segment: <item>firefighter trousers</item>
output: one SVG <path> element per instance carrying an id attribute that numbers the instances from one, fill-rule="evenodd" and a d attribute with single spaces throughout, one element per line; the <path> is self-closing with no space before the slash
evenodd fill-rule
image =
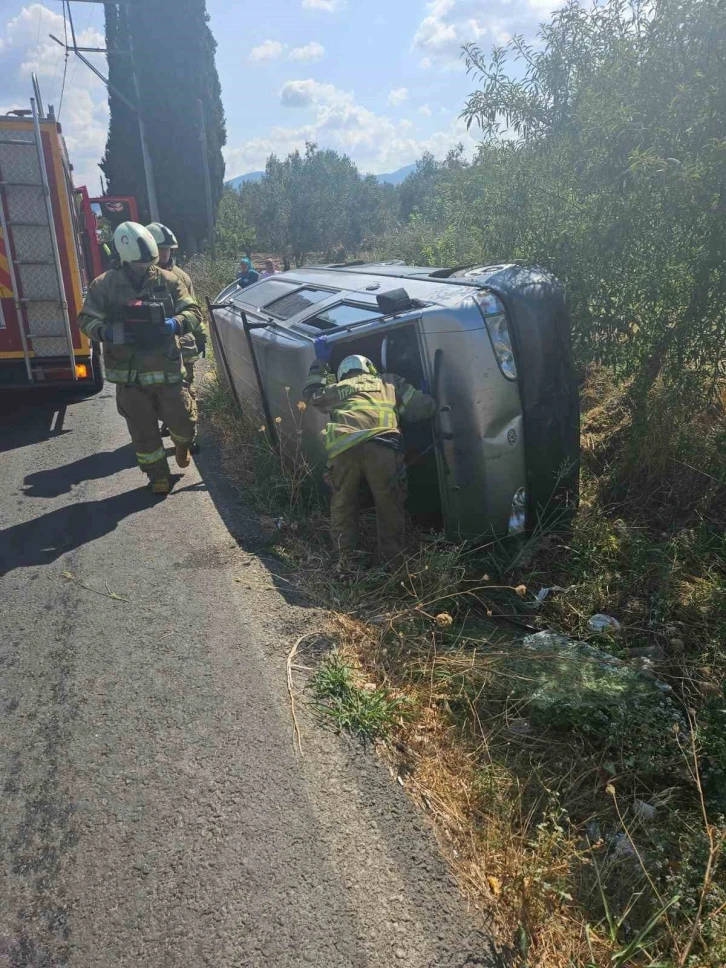
<path id="1" fill-rule="evenodd" d="M 151 481 L 170 476 L 169 468 L 159 426 L 160 419 L 168 426 L 171 438 L 175 443 L 191 445 L 195 435 L 196 415 L 189 392 L 184 385 L 180 383 L 148 386 L 117 384 L 117 410 L 126 420 L 140 469 L 147 474 Z"/>
<path id="2" fill-rule="evenodd" d="M 405 550 L 405 505 L 407 493 L 406 473 L 403 455 L 394 449 L 374 441 L 366 441 L 347 450 L 331 461 L 328 474 L 331 487 L 331 531 L 334 544 L 341 556 L 357 549 L 360 484 L 362 479 L 367 481 L 374 499 L 377 520 L 378 558 L 389 563 Z"/>
<path id="3" fill-rule="evenodd" d="M 190 396 L 192 406 L 191 413 L 195 426 L 195 435 L 198 418 L 198 407 L 196 387 L 194 385 L 194 361 L 185 361 L 184 365 L 186 373 L 184 384 Z M 165 420 L 162 424 L 161 433 L 163 437 L 169 434 L 169 428 Z"/>

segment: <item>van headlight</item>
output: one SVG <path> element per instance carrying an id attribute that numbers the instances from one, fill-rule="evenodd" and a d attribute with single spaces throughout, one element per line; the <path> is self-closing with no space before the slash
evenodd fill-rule
<path id="1" fill-rule="evenodd" d="M 489 333 L 495 355 L 502 374 L 509 380 L 517 380 L 517 370 L 506 316 L 502 315 L 485 318 L 485 322 Z"/>
<path id="2" fill-rule="evenodd" d="M 479 292 L 474 298 L 483 317 L 487 328 L 495 355 L 501 372 L 509 380 L 517 380 L 517 371 L 509 329 L 505 312 L 502 303 L 494 294 L 486 292 Z"/>
<path id="3" fill-rule="evenodd" d="M 512 500 L 508 525 L 508 534 L 515 534 L 522 533 L 526 527 L 526 514 L 527 494 L 525 488 L 519 488 L 515 493 Z"/>

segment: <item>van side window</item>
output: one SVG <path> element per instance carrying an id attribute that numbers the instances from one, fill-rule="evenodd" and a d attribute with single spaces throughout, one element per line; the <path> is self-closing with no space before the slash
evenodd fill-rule
<path id="1" fill-rule="evenodd" d="M 357 323 L 383 316 L 378 306 L 363 306 L 348 302 L 343 302 L 331 307 L 325 308 L 315 315 L 304 320 L 305 324 L 323 330 Z"/>
<path id="2" fill-rule="evenodd" d="M 260 308 L 266 304 L 292 293 L 299 287 L 299 283 L 272 278 L 252 285 L 235 293 L 236 297 L 235 301 L 245 305 L 249 305 Z M 234 290 L 236 283 L 230 289 Z"/>
<path id="3" fill-rule="evenodd" d="M 288 320 L 302 312 L 310 306 L 335 294 L 329 290 L 317 289 L 310 287 L 303 287 L 294 292 L 277 299 L 263 306 L 266 312 L 280 320 Z"/>

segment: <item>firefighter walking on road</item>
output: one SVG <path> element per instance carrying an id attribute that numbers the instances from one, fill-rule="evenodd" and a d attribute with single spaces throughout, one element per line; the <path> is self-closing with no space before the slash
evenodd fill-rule
<path id="1" fill-rule="evenodd" d="M 183 282 L 192 297 L 196 302 L 196 296 L 192 280 L 188 273 L 176 264 L 175 252 L 178 248 L 178 243 L 175 235 L 168 227 L 161 223 L 155 222 L 146 226 L 156 241 L 159 253 L 159 260 L 158 264 L 160 268 L 171 272 Z M 192 332 L 183 334 L 180 338 L 180 343 L 182 358 L 186 372 L 186 383 L 192 397 L 196 399 L 196 389 L 194 385 L 194 365 L 203 354 L 206 344 L 206 335 L 201 323 Z"/>
<path id="2" fill-rule="evenodd" d="M 126 419 L 140 468 L 149 478 L 153 493 L 168 494 L 171 488 L 170 471 L 159 428 L 159 419 L 169 426 L 178 467 L 188 467 L 190 460 L 190 448 L 195 436 L 196 417 L 190 395 L 184 384 L 185 373 L 178 339 L 201 326 L 201 310 L 179 277 L 158 267 L 158 249 L 156 241 L 143 225 L 124 221 L 115 231 L 113 240 L 122 264 L 97 277 L 90 285 L 79 319 L 79 327 L 89 338 L 103 343 L 107 381 L 116 384 L 118 412 Z"/>
<path id="3" fill-rule="evenodd" d="M 331 487 L 331 529 L 333 540 L 342 562 L 357 548 L 360 480 L 366 480 L 372 493 L 376 507 L 379 560 L 388 563 L 395 561 L 405 550 L 405 528 L 406 474 L 399 420 L 414 422 L 431 418 L 437 409 L 433 398 L 411 386 L 402 377 L 388 373 L 379 375 L 370 359 L 357 355 L 347 356 L 338 367 L 337 379 L 328 366 L 332 351 L 324 336 L 315 341 L 316 359 L 311 367 L 303 393 L 304 400 L 330 416 L 324 432 L 329 465 L 329 480 Z"/>

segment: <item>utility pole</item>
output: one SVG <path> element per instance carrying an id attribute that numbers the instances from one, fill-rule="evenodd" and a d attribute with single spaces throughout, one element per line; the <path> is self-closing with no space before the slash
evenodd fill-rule
<path id="1" fill-rule="evenodd" d="M 212 260 L 216 260 L 215 223 L 214 217 L 211 186 L 211 178 L 209 168 L 209 163 L 204 106 L 202 99 L 197 99 L 199 115 L 200 134 L 199 138 L 202 157 L 202 164 L 204 176 L 208 237 Z"/>
<path id="2" fill-rule="evenodd" d="M 159 215 L 153 166 L 148 146 L 141 109 L 141 101 L 138 80 L 134 65 L 132 40 L 128 22 L 127 10 L 130 0 L 123 0 L 113 6 L 119 6 L 119 15 L 123 9 L 123 21 L 126 31 L 128 48 L 110 51 L 102 48 L 78 47 L 71 9 L 71 0 L 62 0 L 64 13 L 66 9 L 71 30 L 72 44 L 68 45 L 52 34 L 48 35 L 68 52 L 73 52 L 104 84 L 109 92 L 114 93 L 137 117 L 149 209 L 152 221 L 159 221 Z M 120 91 L 83 55 L 87 53 L 114 54 L 129 56 L 129 65 L 135 91 L 135 103 L 133 103 Z M 79 2 L 87 2 L 108 5 L 104 0 L 79 0 Z"/>

